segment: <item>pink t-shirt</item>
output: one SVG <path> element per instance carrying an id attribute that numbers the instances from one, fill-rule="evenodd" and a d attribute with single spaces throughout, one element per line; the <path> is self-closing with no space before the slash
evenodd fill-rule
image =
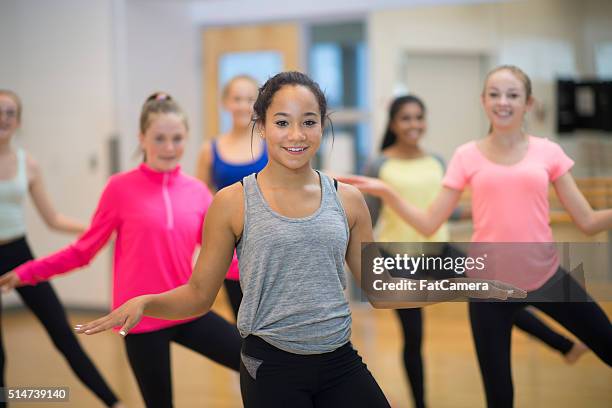
<path id="1" fill-rule="evenodd" d="M 460 191 L 469 185 L 472 191 L 472 213 L 474 229 L 471 242 L 505 243 L 542 243 L 529 249 L 530 253 L 537 248 L 548 248 L 553 241 L 552 231 L 549 225 L 549 204 L 548 197 L 549 185 L 569 170 L 575 164 L 563 151 L 559 145 L 547 139 L 529 136 L 529 144 L 525 156 L 518 163 L 511 165 L 503 165 L 495 163 L 486 158 L 474 141 L 464 144 L 457 149 L 450 162 L 443 181 L 444 186 Z M 529 290 L 539 287 L 555 272 L 558 265 L 557 261 L 548 270 L 537 277 L 531 276 L 519 279 L 523 288 Z M 517 282 L 516 278 L 503 274 L 496 279 L 504 278 L 507 282 Z M 550 251 L 537 249 L 535 251 L 550 256 Z M 542 259 L 538 259 L 535 264 L 542 265 Z M 531 253 L 528 257 L 538 256 Z"/>
<path id="2" fill-rule="evenodd" d="M 160 293 L 170 290 L 187 282 L 191 276 L 194 251 L 201 242 L 203 220 L 213 198 L 208 189 L 198 180 L 182 173 L 178 167 L 170 172 L 158 172 L 143 164 L 136 169 L 112 176 L 103 192 L 89 228 L 76 242 L 53 254 L 24 264 L 15 270 L 17 274 L 24 283 L 33 284 L 59 274 L 87 265 L 110 238 L 116 232 L 113 266 L 113 282 L 112 309 L 116 308 L 128 300 L 139 295 Z M 174 321 L 145 317 L 130 333 L 150 332 L 191 320 Z"/>

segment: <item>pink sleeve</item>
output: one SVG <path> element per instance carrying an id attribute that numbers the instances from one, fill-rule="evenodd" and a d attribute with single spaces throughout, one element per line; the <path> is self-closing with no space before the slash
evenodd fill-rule
<path id="1" fill-rule="evenodd" d="M 118 220 L 116 205 L 119 201 L 111 180 L 104 191 L 89 227 L 77 241 L 51 255 L 28 262 L 18 267 L 15 271 L 23 283 L 33 285 L 41 281 L 46 280 L 55 275 L 67 272 L 79 267 L 87 265 L 101 248 L 105 245 L 113 231 L 117 228 Z"/>
<path id="2" fill-rule="evenodd" d="M 447 169 L 442 181 L 443 186 L 456 190 L 462 191 L 468 183 L 468 177 L 467 172 L 463 163 L 463 157 L 464 155 L 463 150 L 460 146 L 455 152 L 452 157 L 450 161 Z"/>
<path id="3" fill-rule="evenodd" d="M 550 142 L 551 146 L 551 150 L 549 167 L 549 179 L 553 182 L 560 177 L 569 171 L 573 166 L 574 162 L 563 150 L 557 143 Z"/>

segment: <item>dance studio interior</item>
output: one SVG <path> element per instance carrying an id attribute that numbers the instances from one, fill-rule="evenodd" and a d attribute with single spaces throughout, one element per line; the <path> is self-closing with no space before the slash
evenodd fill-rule
<path id="1" fill-rule="evenodd" d="M 457 147 L 486 136 L 492 127 L 483 104 L 487 73 L 499 66 L 517 66 L 531 78 L 532 105 L 524 117 L 523 132 L 554 141 L 574 162 L 570 175 L 592 209 L 605 212 L 612 208 L 612 1 L 608 0 L 89 0 L 0 0 L 0 90 L 12 90 L 20 99 L 18 127 L 6 149 L 22 149 L 36 161 L 52 208 L 85 224 L 91 221 L 109 177 L 141 166 L 139 115 L 145 99 L 156 91 L 166 93 L 179 103 L 190 123 L 180 170 L 195 177 L 202 145 L 232 130 L 232 117 L 222 103 L 228 80 L 246 74 L 260 85 L 281 71 L 301 71 L 317 82 L 327 98 L 329 119 L 318 151 L 312 160 L 312 167 L 330 175 L 363 175 L 380 154 L 392 100 L 407 94 L 416 95 L 426 104 L 426 133 L 419 146 L 449 164 Z M 405 334 L 395 310 L 371 306 L 346 266 L 346 295 L 352 316 L 351 341 L 393 408 L 417 407 L 458 408 L 486 407 L 487 402 L 466 300 L 443 302 L 421 308 L 422 403 L 417 403 L 404 363 Z M 510 360 L 514 407 L 612 407 L 612 369 L 587 346 L 574 360 L 515 326 L 511 335 Z M 3 400 L 16 407 L 101 407 L 107 405 L 75 375 L 41 323 L 14 290 L 2 293 L 1 336 L 4 353 L 4 390 L 65 388 L 69 394 L 60 402 L 38 401 L 31 395 Z M 173 341 L 170 352 L 173 402 L 176 407 L 242 408 L 240 374 Z M 612 315 L 612 231 L 609 226 L 589 236 L 578 227 L 550 183 L 548 220 L 554 241 L 562 247 L 561 263 L 573 270 L 580 261 L 570 255 L 570 248 L 596 248 L 584 268 L 589 292 L 609 320 Z M 113 295 L 113 256 L 117 248 L 113 236 L 89 264 L 51 280 L 71 327 L 94 320 L 110 312 Z M 130 364 L 122 336 L 111 330 L 92 336 L 78 334 L 76 338 L 123 407 L 146 407 Z M 27 239 L 35 258 L 44 257 L 72 244 L 78 236 L 50 229 L 29 194 L 24 204 Z M 475 227 L 469 216 L 448 221 L 449 242 L 469 242 Z M 576 336 L 560 323 L 532 305 L 526 309 L 550 329 L 576 345 Z M 236 320 L 223 286 L 211 309 L 234 326 Z M 469 208 L 472 194 L 465 189 L 459 203 Z"/>

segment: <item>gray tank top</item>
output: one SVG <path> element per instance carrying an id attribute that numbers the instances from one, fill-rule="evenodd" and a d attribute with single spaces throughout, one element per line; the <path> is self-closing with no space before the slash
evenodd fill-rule
<path id="1" fill-rule="evenodd" d="M 243 179 L 245 203 L 244 208 L 244 227 L 241 239 L 237 246 L 240 274 L 240 284 L 244 294 L 238 315 L 238 328 L 242 337 L 255 335 L 281 350 L 297 354 L 319 354 L 333 351 L 349 341 L 351 329 L 351 313 L 343 292 L 346 287 L 344 262 L 349 236 L 349 230 L 345 212 L 329 176 L 319 173 L 322 192 L 321 204 L 313 214 L 303 218 L 288 218 L 273 211 L 264 199 L 254 173 Z"/>

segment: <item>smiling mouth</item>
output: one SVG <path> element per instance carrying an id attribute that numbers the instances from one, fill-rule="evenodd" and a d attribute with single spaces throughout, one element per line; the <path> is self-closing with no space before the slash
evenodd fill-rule
<path id="1" fill-rule="evenodd" d="M 307 147 L 283 147 L 285 150 L 292 154 L 299 154 L 307 150 L 309 148 Z"/>
<path id="2" fill-rule="evenodd" d="M 511 112 L 494 112 L 496 116 L 503 118 L 511 117 L 514 114 Z"/>

